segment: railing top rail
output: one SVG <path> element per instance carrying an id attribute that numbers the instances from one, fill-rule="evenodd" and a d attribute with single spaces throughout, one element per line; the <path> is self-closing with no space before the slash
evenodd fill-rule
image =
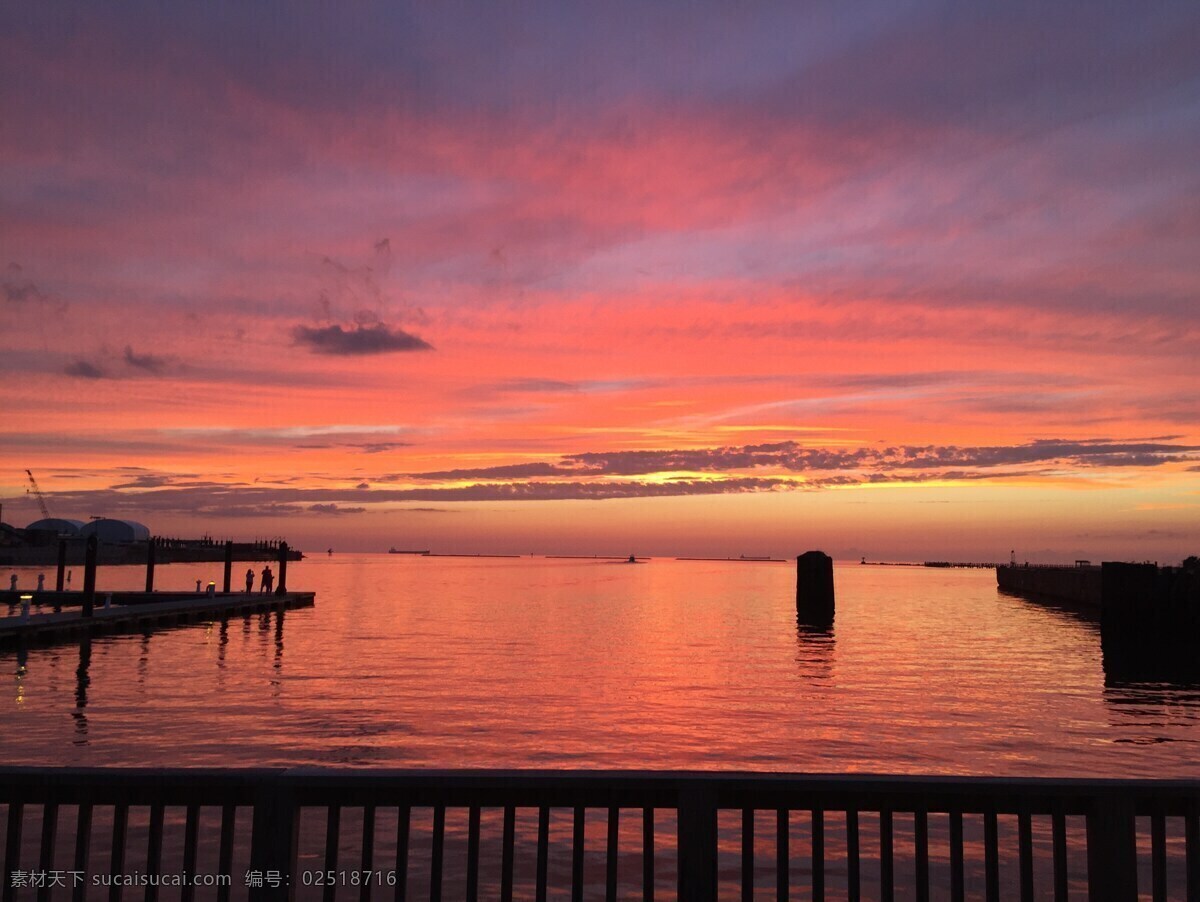
<path id="1" fill-rule="evenodd" d="M 1200 779 L 1153 780 L 776 773 L 764 772 L 358 769 L 298 768 L 211 769 L 207 768 L 67 768 L 5 767 L 0 768 L 0 801 L 8 800 L 142 804 L 254 804 L 265 792 L 284 793 L 298 805 L 429 804 L 462 805 L 676 807 L 684 796 L 700 794 L 714 800 L 718 808 L 824 807 L 833 810 L 897 810 L 1083 813 L 1101 799 L 1122 799 L 1144 812 L 1185 813 L 1200 807 Z"/>

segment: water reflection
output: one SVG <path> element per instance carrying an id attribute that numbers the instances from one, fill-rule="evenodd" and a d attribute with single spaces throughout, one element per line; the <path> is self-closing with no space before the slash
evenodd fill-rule
<path id="1" fill-rule="evenodd" d="M 903 568 L 848 568 L 841 573 L 836 623 L 797 617 L 790 569 L 668 562 L 634 569 L 555 561 L 398 560 L 383 555 L 308 564 L 302 583 L 319 593 L 316 609 L 191 625 L 92 637 L 93 650 L 79 643 L 0 653 L 0 672 L 11 674 L 0 717 L 0 753 L 71 764 L 308 765 L 341 761 L 402 767 L 601 767 L 1101 775 L 1186 775 L 1194 770 L 1176 744 L 1200 742 L 1200 679 L 1190 659 L 1113 645 L 1088 613 L 997 595 L 991 574 Z"/>
<path id="2" fill-rule="evenodd" d="M 276 685 L 278 685 L 278 677 L 282 675 L 284 640 L 284 618 L 285 612 L 281 609 L 276 614 L 274 637 L 274 644 L 273 669 L 276 675 Z"/>
<path id="3" fill-rule="evenodd" d="M 146 685 L 148 670 L 151 639 L 151 632 L 147 630 L 142 633 L 142 639 L 140 645 L 140 652 L 137 667 L 137 683 L 139 687 L 144 690 Z"/>
<path id="4" fill-rule="evenodd" d="M 15 682 L 15 701 L 18 706 L 24 705 L 25 697 L 25 684 L 28 673 L 28 665 L 27 661 L 28 653 L 26 647 L 22 646 L 17 648 L 16 657 Z"/>
<path id="5" fill-rule="evenodd" d="M 218 670 L 224 671 L 225 667 L 226 657 L 229 640 L 228 620 L 223 618 L 220 622 L 217 661 Z"/>
<path id="6" fill-rule="evenodd" d="M 1198 637 L 1195 628 L 1167 629 L 1160 624 L 1146 625 L 1135 621 L 1105 619 L 1097 609 L 1017 596 L 1027 603 L 1056 613 L 1064 619 L 1083 625 L 1092 636 L 1101 660 L 1104 684 L 1103 698 L 1114 727 L 1136 727 L 1136 733 L 1115 738 L 1115 742 L 1145 745 L 1179 740 L 1180 728 L 1188 732 L 1200 718 L 1200 657 L 1196 653 Z"/>
<path id="7" fill-rule="evenodd" d="M 833 663 L 835 648 L 833 617 L 822 618 L 817 622 L 798 614 L 796 622 L 797 638 L 796 662 L 801 676 L 808 680 L 824 682 L 832 680 L 833 675 Z"/>
<path id="8" fill-rule="evenodd" d="M 90 638 L 86 637 L 80 641 L 78 653 L 78 665 L 76 671 L 75 700 L 75 707 L 71 715 L 75 725 L 75 737 L 73 741 L 74 745 L 88 745 L 88 721 L 86 713 L 88 702 L 88 690 L 91 682 L 90 671 L 92 652 L 92 643 Z"/>
<path id="9" fill-rule="evenodd" d="M 177 634 L 199 628 L 198 624 L 173 624 L 160 630 L 144 629 L 139 636 L 137 657 L 122 655 L 121 651 L 133 649 L 127 642 L 131 637 L 103 637 L 97 640 L 87 636 L 78 641 L 72 705 L 68 709 L 73 725 L 70 741 L 73 746 L 88 746 L 94 736 L 93 725 L 89 724 L 88 708 L 94 701 L 95 688 L 91 671 L 94 641 L 110 652 L 116 649 L 118 658 L 126 657 L 135 678 L 126 684 L 136 686 L 141 698 L 147 697 L 156 678 L 150 667 L 151 646 L 156 633 Z M 60 690 L 55 674 L 61 664 L 65 664 L 70 646 L 64 643 L 50 646 L 17 645 L 13 650 L 14 703 L 18 709 L 35 697 L 52 696 Z M 250 617 L 245 622 L 246 651 L 255 646 L 262 651 L 261 659 L 270 661 L 270 680 L 273 699 L 281 696 L 284 653 L 284 611 L 259 615 L 257 633 L 249 633 Z M 230 640 L 228 619 L 203 625 L 210 637 L 215 631 L 217 642 L 214 664 L 217 686 L 223 685 Z M 161 648 L 156 653 L 156 666 L 167 652 Z M 36 666 L 30 666 L 31 652 Z M 163 661 L 169 668 L 172 662 Z"/>
<path id="10" fill-rule="evenodd" d="M 1116 624 L 1106 624 L 1101 632 L 1101 644 L 1106 688 L 1117 688 L 1132 685 L 1157 684 L 1170 688 L 1200 690 L 1200 657 L 1196 652 L 1199 636 L 1193 631 L 1142 630 Z"/>

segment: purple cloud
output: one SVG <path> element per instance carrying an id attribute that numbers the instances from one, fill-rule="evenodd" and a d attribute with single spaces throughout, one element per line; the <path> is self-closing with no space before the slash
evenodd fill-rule
<path id="1" fill-rule="evenodd" d="M 337 324 L 324 327 L 295 326 L 293 336 L 297 344 L 305 345 L 317 353 L 346 356 L 369 355 L 385 353 L 433 350 L 432 346 L 419 337 L 397 328 L 390 328 L 381 322 L 370 325 L 360 325 L 348 330 Z"/>

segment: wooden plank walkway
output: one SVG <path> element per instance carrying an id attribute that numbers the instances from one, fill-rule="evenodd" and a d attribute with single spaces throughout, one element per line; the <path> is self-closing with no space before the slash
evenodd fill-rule
<path id="1" fill-rule="evenodd" d="M 284 594 L 255 594 L 235 593 L 214 595 L 171 592 L 154 593 L 136 592 L 113 592 L 112 607 L 103 607 L 106 594 L 98 592 L 93 617 L 85 618 L 79 610 L 30 615 L 27 619 L 21 619 L 19 606 L 9 607 L 10 616 L 0 618 L 0 647 L 31 643 L 42 644 L 69 640 L 99 633 L 144 629 L 190 622 L 209 621 L 249 614 L 314 606 L 315 592 L 288 592 Z M 81 593 L 75 592 L 73 600 L 64 603 L 79 605 Z M 58 593 L 41 593 L 40 600 Z"/>

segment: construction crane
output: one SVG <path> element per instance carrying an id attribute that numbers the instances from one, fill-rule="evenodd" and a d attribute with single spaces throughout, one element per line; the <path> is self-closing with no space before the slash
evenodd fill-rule
<path id="1" fill-rule="evenodd" d="M 52 519 L 43 496 L 34 476 L 30 470 L 26 468 L 26 471 L 31 488 L 27 490 L 27 494 L 31 493 L 35 496 L 44 519 Z"/>

